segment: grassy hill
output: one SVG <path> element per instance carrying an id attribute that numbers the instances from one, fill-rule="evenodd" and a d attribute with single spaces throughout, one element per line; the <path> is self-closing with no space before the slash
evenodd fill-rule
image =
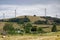
<path id="1" fill-rule="evenodd" d="M 19 16 L 19 17 L 7 19 L 4 19 L 0 20 L 0 34 L 3 30 L 3 28 L 7 22 L 9 24 L 14 24 L 12 26 L 16 29 L 20 30 L 18 29 L 23 30 L 24 24 L 31 23 L 32 25 L 32 27 L 35 27 L 40 28 L 38 27 L 42 28 L 42 30 L 46 33 L 33 34 L 24 34 L 24 36 L 18 35 L 20 34 L 16 35 L 6 35 L 5 39 L 4 37 L 3 39 L 1 34 L 0 36 L 0 40 L 60 40 L 60 19 L 58 18 L 49 17 L 47 16 L 48 17 L 40 16 Z M 51 32 L 52 26 L 53 28 L 53 23 L 56 23 L 57 31 L 58 32 Z"/>
<path id="2" fill-rule="evenodd" d="M 41 16 L 27 16 L 30 20 L 32 22 L 39 20 L 44 20 L 46 19 L 39 17 Z M 16 17 L 19 18 L 24 18 L 26 16 L 18 16 L 20 17 Z"/>
<path id="3" fill-rule="evenodd" d="M 24 24 L 24 22 L 27 23 L 31 23 L 32 25 L 33 26 L 42 27 L 44 31 L 49 32 L 51 32 L 52 24 L 55 22 L 57 25 L 57 29 L 60 30 L 60 24 L 59 26 L 60 22 L 60 19 L 58 18 L 49 17 L 47 16 L 48 17 L 40 16 L 19 16 L 19 17 L 7 19 L 4 19 L 0 20 L 0 31 L 3 30 L 4 25 L 7 23 L 13 24 L 14 29 L 15 28 L 22 29 L 22 24 L 18 24 L 17 22 L 19 22 L 23 21 Z M 47 19 L 47 24 L 43 22 L 46 22 Z M 35 24 L 34 22 L 39 22 Z M 40 23 L 41 22 L 43 23 Z"/>

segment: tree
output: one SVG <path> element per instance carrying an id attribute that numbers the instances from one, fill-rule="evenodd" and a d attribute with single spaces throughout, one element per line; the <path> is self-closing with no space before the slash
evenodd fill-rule
<path id="1" fill-rule="evenodd" d="M 36 15 L 33 16 L 36 17 Z"/>
<path id="2" fill-rule="evenodd" d="M 57 31 L 56 24 L 54 23 L 51 31 L 54 32 L 56 32 Z"/>
<path id="3" fill-rule="evenodd" d="M 32 26 L 32 24 L 28 23 L 24 26 L 25 32 L 26 33 L 30 33 Z"/>

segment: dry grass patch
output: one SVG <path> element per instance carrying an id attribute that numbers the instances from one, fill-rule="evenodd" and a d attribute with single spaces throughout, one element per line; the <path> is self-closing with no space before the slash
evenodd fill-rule
<path id="1" fill-rule="evenodd" d="M 18 35 L 14 35 L 16 36 L 12 35 L 14 36 L 9 35 L 11 36 L 7 36 L 4 38 L 3 39 L 0 35 L 0 40 L 60 40 L 60 37 L 54 36 L 36 36 L 28 35 L 30 36 L 26 35 L 22 35 L 24 36 Z"/>

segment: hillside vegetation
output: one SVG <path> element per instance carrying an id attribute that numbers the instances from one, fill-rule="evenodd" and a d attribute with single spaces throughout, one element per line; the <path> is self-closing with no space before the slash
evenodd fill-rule
<path id="1" fill-rule="evenodd" d="M 60 19 L 59 18 L 55 18 L 47 16 L 48 17 L 40 16 L 19 16 L 19 17 L 7 19 L 4 19 L 0 20 L 0 34 L 3 30 L 4 32 L 3 27 L 7 24 L 13 24 L 11 25 L 15 28 L 14 29 L 18 30 L 22 30 L 23 31 L 25 26 L 23 25 L 30 25 L 27 23 L 29 23 L 33 26 L 31 27 L 41 28 L 43 28 L 41 29 L 45 32 L 43 33 L 50 32 L 51 32 L 52 26 L 53 28 L 53 23 L 57 24 L 56 25 L 57 31 L 60 31 Z M 37 29 L 33 28 L 35 30 L 32 30 L 36 32 Z M 28 29 L 28 28 L 27 27 L 27 29 Z"/>
<path id="2" fill-rule="evenodd" d="M 0 40 L 60 40 L 60 18 L 56 18 L 47 16 L 46 17 L 42 16 L 38 16 L 34 15 L 35 16 L 20 16 L 15 18 L 5 19 L 0 20 Z M 7 37 L 2 37 L 5 36 Z"/>

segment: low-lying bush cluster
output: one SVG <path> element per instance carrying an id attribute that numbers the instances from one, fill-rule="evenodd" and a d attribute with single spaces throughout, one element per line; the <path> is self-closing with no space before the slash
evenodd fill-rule
<path id="1" fill-rule="evenodd" d="M 38 20 L 33 23 L 35 24 L 46 24 L 46 21 L 42 21 Z"/>

